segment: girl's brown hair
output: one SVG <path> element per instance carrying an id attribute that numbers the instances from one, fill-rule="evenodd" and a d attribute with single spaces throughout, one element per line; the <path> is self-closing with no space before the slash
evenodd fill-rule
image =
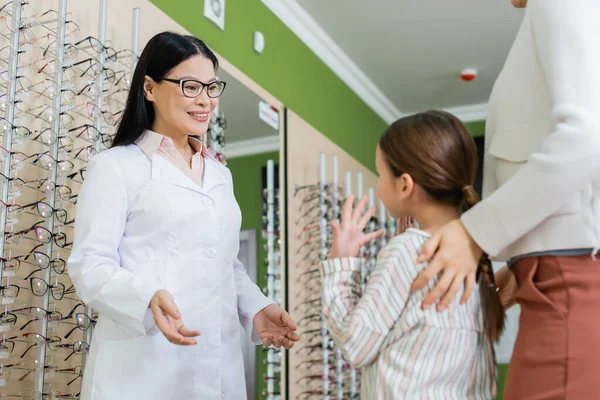
<path id="1" fill-rule="evenodd" d="M 452 114 L 441 111 L 428 111 L 402 118 L 395 122 L 384 132 L 379 141 L 379 146 L 392 173 L 398 178 L 404 173 L 409 174 L 412 178 L 433 200 L 446 205 L 461 207 L 463 211 L 472 207 L 481 200 L 473 187 L 477 169 L 477 153 L 475 143 L 464 124 Z M 485 253 L 478 264 L 477 277 L 484 316 L 485 328 L 493 340 L 497 341 L 503 331 L 505 318 L 504 309 L 496 290 L 492 266 L 488 257 Z"/>

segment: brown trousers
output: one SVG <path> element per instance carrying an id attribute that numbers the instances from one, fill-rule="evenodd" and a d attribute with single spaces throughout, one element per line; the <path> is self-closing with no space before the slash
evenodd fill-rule
<path id="1" fill-rule="evenodd" d="M 600 260 L 594 261 L 590 255 L 560 257 L 552 256 L 528 257 L 516 261 L 511 267 L 518 283 L 517 300 L 521 308 L 519 330 L 508 372 L 504 400 L 587 400 L 600 399 Z"/>

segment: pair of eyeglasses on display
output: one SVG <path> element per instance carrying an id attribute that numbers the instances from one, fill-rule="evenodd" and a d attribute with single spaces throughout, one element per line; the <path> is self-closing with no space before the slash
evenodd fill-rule
<path id="1" fill-rule="evenodd" d="M 66 177 L 74 182 L 82 184 L 85 178 L 84 177 L 87 167 L 82 167 L 82 168 L 71 174 L 66 176 Z"/>
<path id="2" fill-rule="evenodd" d="M 0 258 L 0 261 L 2 265 L 2 277 L 13 277 L 20 268 L 22 264 L 26 264 L 37 269 L 24 279 L 27 279 L 34 273 L 51 267 L 56 274 L 63 274 L 66 269 L 66 264 L 65 260 L 59 257 L 52 258 L 42 251 L 38 250 L 38 249 L 45 245 L 41 244 L 36 246 L 28 253 L 24 255 L 12 256 L 12 252 L 5 258 Z"/>
<path id="3" fill-rule="evenodd" d="M 35 11 L 35 7 L 28 2 L 22 2 L 20 6 L 21 8 L 21 19 L 18 28 L 23 42 L 32 43 L 36 41 L 36 37 L 33 31 L 39 29 L 43 32 L 56 32 L 56 26 L 60 21 L 58 10 L 53 9 L 49 9 L 41 13 Z M 3 23 L 0 26 L 0 31 L 4 33 L 8 32 L 12 33 L 14 32 L 12 16 L 13 14 L 12 4 L 5 4 L 0 12 L 0 19 Z M 65 21 L 66 30 L 65 35 L 71 35 L 79 30 L 79 26 L 70 20 Z M 66 15 L 69 19 L 70 13 Z"/>
<path id="4" fill-rule="evenodd" d="M 19 171 L 26 167 L 27 165 L 31 165 L 39 167 L 47 171 L 51 171 L 56 166 L 59 174 L 66 175 L 70 173 L 74 168 L 74 164 L 68 160 L 57 160 L 50 155 L 48 151 L 29 155 L 19 151 L 8 151 L 5 147 L 0 147 L 0 163 L 10 156 L 11 166 L 14 170 Z"/>
<path id="5" fill-rule="evenodd" d="M 87 53 L 89 49 L 92 49 L 94 52 L 93 56 L 100 52 L 105 52 L 105 58 L 107 62 L 117 62 L 117 53 L 115 49 L 111 47 L 105 45 L 98 39 L 92 36 L 88 36 L 72 44 L 77 50 L 81 50 Z"/>
<path id="6" fill-rule="evenodd" d="M 54 240 L 55 245 L 61 248 L 65 248 L 71 246 L 73 242 L 67 242 L 67 235 L 63 232 L 53 233 L 43 226 L 39 225 L 44 223 L 44 221 L 38 221 L 28 228 L 15 232 L 5 232 L 6 241 L 19 245 L 23 239 L 30 240 L 36 240 L 40 243 L 47 244 Z M 34 232 L 36 239 L 32 239 L 27 236 L 30 232 Z"/>
<path id="7" fill-rule="evenodd" d="M 0 316 L 0 325 L 4 327 L 4 332 L 7 332 L 13 329 L 20 317 L 28 317 L 29 319 L 26 323 L 19 328 L 20 332 L 26 328 L 32 323 L 45 319 L 48 321 L 48 328 L 55 328 L 58 324 L 58 323 L 64 319 L 63 315 L 57 311 L 49 311 L 39 307 L 26 307 L 3 312 Z"/>
<path id="8" fill-rule="evenodd" d="M 14 204 L 8 204 L 0 201 L 0 204 L 7 208 L 7 220 L 14 222 L 18 221 L 22 214 L 36 215 L 45 218 L 49 218 L 54 215 L 55 218 L 60 222 L 64 224 L 68 221 L 67 211 L 62 208 L 55 208 L 43 201 L 38 201 L 24 205 Z"/>
<path id="9" fill-rule="evenodd" d="M 319 236 L 320 234 L 321 224 L 317 223 L 312 223 L 314 224 L 307 224 L 302 227 L 299 231 L 296 237 L 299 240 L 305 239 L 306 240 L 313 237 L 318 234 Z"/>
<path id="10" fill-rule="evenodd" d="M 330 197 L 326 197 L 325 199 L 321 199 L 321 197 L 316 195 L 309 195 L 301 199 L 301 203 L 299 207 L 298 206 L 298 211 L 302 211 L 307 209 L 312 210 L 316 209 L 323 206 L 327 207 L 327 212 L 333 212 L 334 207 L 337 210 L 341 210 L 343 205 L 343 201 L 338 199 L 334 202 Z"/>
<path id="11" fill-rule="evenodd" d="M 314 367 L 322 367 L 324 363 L 323 358 L 311 358 L 311 359 L 299 361 L 299 362 L 295 364 L 295 367 L 299 369 L 304 370 L 314 369 Z M 328 361 L 329 367 L 333 369 L 336 363 L 335 358 L 331 357 Z M 349 363 L 344 366 L 349 367 Z"/>
<path id="12" fill-rule="evenodd" d="M 315 309 L 320 306 L 322 300 L 320 296 L 316 297 L 312 297 L 304 300 L 300 302 L 294 307 L 294 311 L 297 312 L 301 310 L 303 308 L 305 308 L 304 313 L 308 313 L 310 309 Z"/>
<path id="13" fill-rule="evenodd" d="M 318 183 L 316 184 L 298 185 L 294 185 L 294 193 L 293 197 L 297 197 L 301 193 L 306 193 L 305 196 L 314 195 L 314 192 L 324 191 L 329 194 L 333 193 L 334 188 L 332 184 L 328 183 L 322 184 Z M 343 192 L 343 187 L 338 186 L 334 189 L 340 194 L 344 193 Z"/>
<path id="14" fill-rule="evenodd" d="M 4 305 L 13 304 L 20 291 L 21 287 L 11 283 L 8 278 L 3 278 L 4 282 L 0 285 L 0 305 Z"/>
<path id="15" fill-rule="evenodd" d="M 73 150 L 74 146 L 72 138 L 66 135 L 70 132 L 63 128 L 63 132 L 59 135 L 54 132 L 53 128 L 47 127 L 42 129 L 31 132 L 30 139 L 37 142 L 41 143 L 49 147 L 54 144 L 58 139 L 59 143 L 59 150 L 69 152 Z"/>
<path id="16" fill-rule="evenodd" d="M 74 194 L 71 188 L 65 185 L 57 185 L 48 178 L 44 178 L 26 181 L 17 177 L 10 178 L 0 173 L 0 184 L 0 188 L 8 183 L 9 187 L 9 196 L 14 197 L 19 197 L 22 189 L 27 188 L 42 193 L 55 192 L 59 200 L 66 201 L 71 201 L 77 197 L 77 194 Z"/>
<path id="17" fill-rule="evenodd" d="M 328 221 L 332 221 L 333 217 L 331 208 L 324 206 L 316 206 L 318 207 L 309 208 L 303 213 L 295 220 L 295 225 L 298 227 L 304 227 L 318 223 L 320 223 L 320 219 L 325 219 Z M 326 229 L 330 229 L 329 225 Z"/>
<path id="18" fill-rule="evenodd" d="M 75 313 L 76 326 L 70 330 L 67 334 L 64 335 L 64 338 L 67 339 L 78 329 L 82 331 L 88 331 L 91 327 L 96 325 L 97 319 L 83 313 Z"/>
<path id="19" fill-rule="evenodd" d="M 311 314 L 307 314 L 297 320 L 296 323 L 298 326 L 306 328 L 310 326 L 311 326 L 312 323 L 317 322 L 321 322 L 322 320 L 322 314 L 320 309 L 318 310 L 312 310 L 316 312 Z"/>
<path id="20" fill-rule="evenodd" d="M 220 131 L 221 132 L 216 132 L 210 129 L 207 132 L 207 134 L 211 140 L 211 144 L 215 143 L 220 147 L 224 147 L 225 145 L 225 137 L 224 132 Z"/>
<path id="21" fill-rule="evenodd" d="M 295 265 L 296 269 L 304 269 L 306 268 L 311 269 L 315 268 L 320 265 L 321 261 L 327 258 L 331 244 L 329 241 L 324 248 L 318 243 L 313 242 L 309 246 L 304 249 L 304 255 Z"/>
<path id="22" fill-rule="evenodd" d="M 303 240 L 296 249 L 295 253 L 298 255 L 305 252 L 310 252 L 315 250 L 319 250 L 320 242 L 321 238 L 320 231 L 313 230 L 309 233 L 304 235 L 304 237 L 298 239 Z"/>
<path id="23" fill-rule="evenodd" d="M 227 122 L 223 115 L 220 116 L 214 113 L 211 119 L 211 124 L 215 127 L 224 130 L 227 128 Z"/>
<path id="24" fill-rule="evenodd" d="M 34 332 L 29 332 L 9 337 L 0 337 L 0 359 L 6 359 L 10 357 L 10 354 L 14 352 L 17 343 L 23 343 L 28 345 L 26 349 L 18 358 L 24 358 L 27 353 L 34 347 L 40 345 L 45 345 L 52 351 L 56 351 L 61 341 L 60 337 L 56 336 L 46 337 Z"/>
<path id="25" fill-rule="evenodd" d="M 69 153 L 72 159 L 81 161 L 85 162 L 89 162 L 94 156 L 98 154 L 98 150 L 96 150 L 95 145 L 88 145 L 73 149 L 70 153 Z"/>
<path id="26" fill-rule="evenodd" d="M 297 282 L 303 285 L 307 284 L 312 281 L 315 282 L 320 282 L 320 268 L 314 268 L 306 271 L 301 272 L 298 276 L 297 274 Z"/>
<path id="27" fill-rule="evenodd" d="M 49 124 L 56 118 L 60 118 L 62 126 L 66 128 L 71 128 L 75 124 L 75 119 L 72 115 L 65 111 L 60 111 L 55 108 L 49 104 L 44 104 L 31 108 L 25 109 L 23 113 L 33 118 L 33 119 L 42 121 Z"/>
<path id="28" fill-rule="evenodd" d="M 98 61 L 96 57 L 88 57 L 88 58 L 74 62 L 63 68 L 67 69 L 72 68 L 78 72 L 74 73 L 80 78 L 88 75 L 92 77 L 96 77 L 103 73 L 106 80 L 112 84 L 119 84 L 122 79 L 124 79 L 128 72 L 124 70 L 120 70 L 116 71 L 112 68 L 104 66 Z"/>
<path id="29" fill-rule="evenodd" d="M 72 79 L 68 79 L 65 75 L 59 92 L 58 86 L 54 80 L 54 76 L 47 74 L 51 68 L 49 66 L 52 62 L 43 59 L 31 65 L 25 65 L 18 67 L 16 77 L 18 83 L 14 98 L 14 102 L 15 106 L 18 111 L 26 111 L 25 105 L 40 99 L 43 97 L 48 100 L 52 100 L 60 92 L 62 104 L 69 104 L 74 101 L 76 94 L 73 90 Z M 8 85 L 13 79 L 11 70 L 0 70 L 0 88 L 7 92 Z M 42 65 L 43 70 L 37 68 L 35 64 L 46 61 L 46 64 Z M 38 76 L 35 82 L 29 79 L 38 74 L 43 74 L 42 76 Z M 4 104 L 8 104 L 5 99 Z"/>
<path id="30" fill-rule="evenodd" d="M 316 381 L 323 381 L 325 375 L 321 374 L 311 374 L 309 375 L 304 375 L 297 379 L 296 382 L 297 385 L 303 385 L 305 386 Z M 335 389 L 337 382 L 331 379 L 335 372 L 336 367 L 333 365 L 329 365 L 329 374 L 328 378 L 331 380 L 330 385 L 330 389 Z M 320 360 L 322 365 L 323 361 L 324 360 Z"/>
<path id="31" fill-rule="evenodd" d="M 56 300 L 62 300 L 65 294 L 68 294 L 63 283 L 59 282 L 55 277 L 55 282 L 51 284 L 47 282 L 43 279 L 38 277 L 32 277 L 28 279 L 30 283 L 30 288 L 18 286 L 19 285 L 7 285 L 3 287 L 0 287 L 0 289 L 4 289 L 3 296 L 14 301 L 18 297 L 21 290 L 30 290 L 36 297 L 43 297 L 50 289 L 51 296 Z"/>
<path id="32" fill-rule="evenodd" d="M 67 386 L 69 386 L 79 379 L 82 378 L 83 374 L 83 367 L 81 366 L 75 366 L 77 367 L 69 368 L 65 368 L 55 367 L 48 370 L 48 372 L 53 372 L 56 374 L 71 374 L 76 376 L 71 380 L 66 383 Z"/>
<path id="33" fill-rule="evenodd" d="M 326 251 L 328 252 L 332 243 L 331 228 L 327 228 L 325 238 L 321 237 L 321 231 L 313 231 L 301 238 L 302 241 L 296 250 L 296 254 L 298 255 L 303 253 L 306 257 L 314 252 L 321 252 Z"/>
<path id="34" fill-rule="evenodd" d="M 97 84 L 95 80 L 90 80 L 80 88 L 75 89 L 76 96 L 80 97 L 79 96 L 87 98 L 90 101 L 94 101 L 98 91 Z M 102 90 L 103 96 L 107 96 L 110 92 L 109 88 L 105 86 Z"/>
<path id="35" fill-rule="evenodd" d="M 323 337 L 322 334 L 322 329 L 310 329 L 306 331 L 305 335 L 307 335 L 307 344 L 298 348 L 297 353 L 300 355 L 309 356 L 314 353 L 323 350 L 323 343 L 321 343 Z M 328 350 L 333 350 L 334 346 L 333 340 L 329 340 L 326 346 Z"/>
<path id="36" fill-rule="evenodd" d="M 46 381 L 52 380 L 56 375 L 57 373 L 62 374 L 74 374 L 77 376 L 71 380 L 65 385 L 69 386 L 78 379 L 82 377 L 82 367 L 66 368 L 56 367 L 51 363 L 44 366 L 44 377 Z M 24 363 L 20 364 L 12 364 L 4 366 L 8 372 L 9 378 L 12 373 L 10 373 L 11 369 L 20 369 L 26 371 L 23 375 L 18 378 L 18 381 L 21 382 L 28 378 L 33 373 L 40 369 L 40 366 L 28 367 L 28 363 Z"/>
<path id="37" fill-rule="evenodd" d="M 24 126 L 14 125 L 4 118 L 0 116 L 0 134 L 5 135 L 12 131 L 12 140 L 13 144 L 18 144 L 23 143 L 29 139 L 31 132 L 28 128 Z"/>
<path id="38" fill-rule="evenodd" d="M 70 116 L 74 119 L 71 115 L 76 114 L 84 118 L 88 118 L 94 120 L 98 120 L 101 116 L 108 125 L 114 125 L 122 111 L 118 111 L 117 113 L 112 113 L 106 105 L 102 109 L 93 102 L 88 101 L 83 103 L 74 105 L 69 105 L 64 107 L 63 113 Z M 87 115 L 80 112 L 84 107 L 87 111 Z M 73 129 L 70 126 L 69 129 Z"/>
<path id="39" fill-rule="evenodd" d="M 23 381 L 33 372 L 40 368 L 36 365 L 29 363 L 12 363 L 14 364 L 0 365 L 0 386 L 6 386 L 11 381 L 13 376 L 17 375 L 16 371 L 25 371 L 24 375 L 23 375 L 18 378 L 16 378 L 19 383 Z"/>
<path id="40" fill-rule="evenodd" d="M 321 295 L 321 288 L 320 281 L 318 284 L 312 285 L 308 285 L 300 286 L 300 288 L 297 288 L 296 293 L 295 291 L 296 298 L 301 299 L 305 299 L 313 298 L 317 297 Z"/>
<path id="41" fill-rule="evenodd" d="M 66 133 L 73 133 L 76 138 L 81 138 L 89 141 L 94 144 L 100 136 L 101 142 L 105 148 L 109 148 L 112 144 L 113 138 L 114 135 L 107 134 L 99 131 L 95 126 L 88 124 L 83 124 L 83 125 L 69 129 Z"/>

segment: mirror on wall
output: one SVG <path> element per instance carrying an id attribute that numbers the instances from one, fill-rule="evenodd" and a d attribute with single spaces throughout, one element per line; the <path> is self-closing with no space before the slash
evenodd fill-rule
<path id="1" fill-rule="evenodd" d="M 275 152 L 279 151 L 279 140 L 280 130 L 267 122 L 277 122 L 278 114 L 272 109 L 267 112 L 264 111 L 267 101 L 223 69 L 220 69 L 218 73 L 219 78 L 227 83 L 226 91 L 220 99 L 219 106 L 219 114 L 224 116 L 226 122 L 225 143 L 224 153 L 227 159 L 239 158 Z M 263 111 L 261 114 L 261 101 L 263 105 Z"/>

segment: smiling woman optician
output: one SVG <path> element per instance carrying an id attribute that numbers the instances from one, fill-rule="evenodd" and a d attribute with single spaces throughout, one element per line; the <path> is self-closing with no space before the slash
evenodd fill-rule
<path id="1" fill-rule="evenodd" d="M 135 70 L 127 103 L 111 149 L 91 159 L 78 200 L 74 247 L 69 262 L 69 273 L 81 299 L 100 313 L 85 370 L 81 395 L 82 400 L 122 400 L 245 399 L 244 372 L 238 326 L 241 321 L 253 342 L 290 348 L 298 339 L 295 325 L 287 313 L 265 297 L 251 281 L 237 258 L 241 220 L 240 210 L 234 197 L 231 172 L 213 158 L 196 137 L 206 133 L 211 116 L 226 85 L 216 78 L 217 58 L 202 41 L 194 37 L 165 32 L 153 37 L 144 49 Z"/>

